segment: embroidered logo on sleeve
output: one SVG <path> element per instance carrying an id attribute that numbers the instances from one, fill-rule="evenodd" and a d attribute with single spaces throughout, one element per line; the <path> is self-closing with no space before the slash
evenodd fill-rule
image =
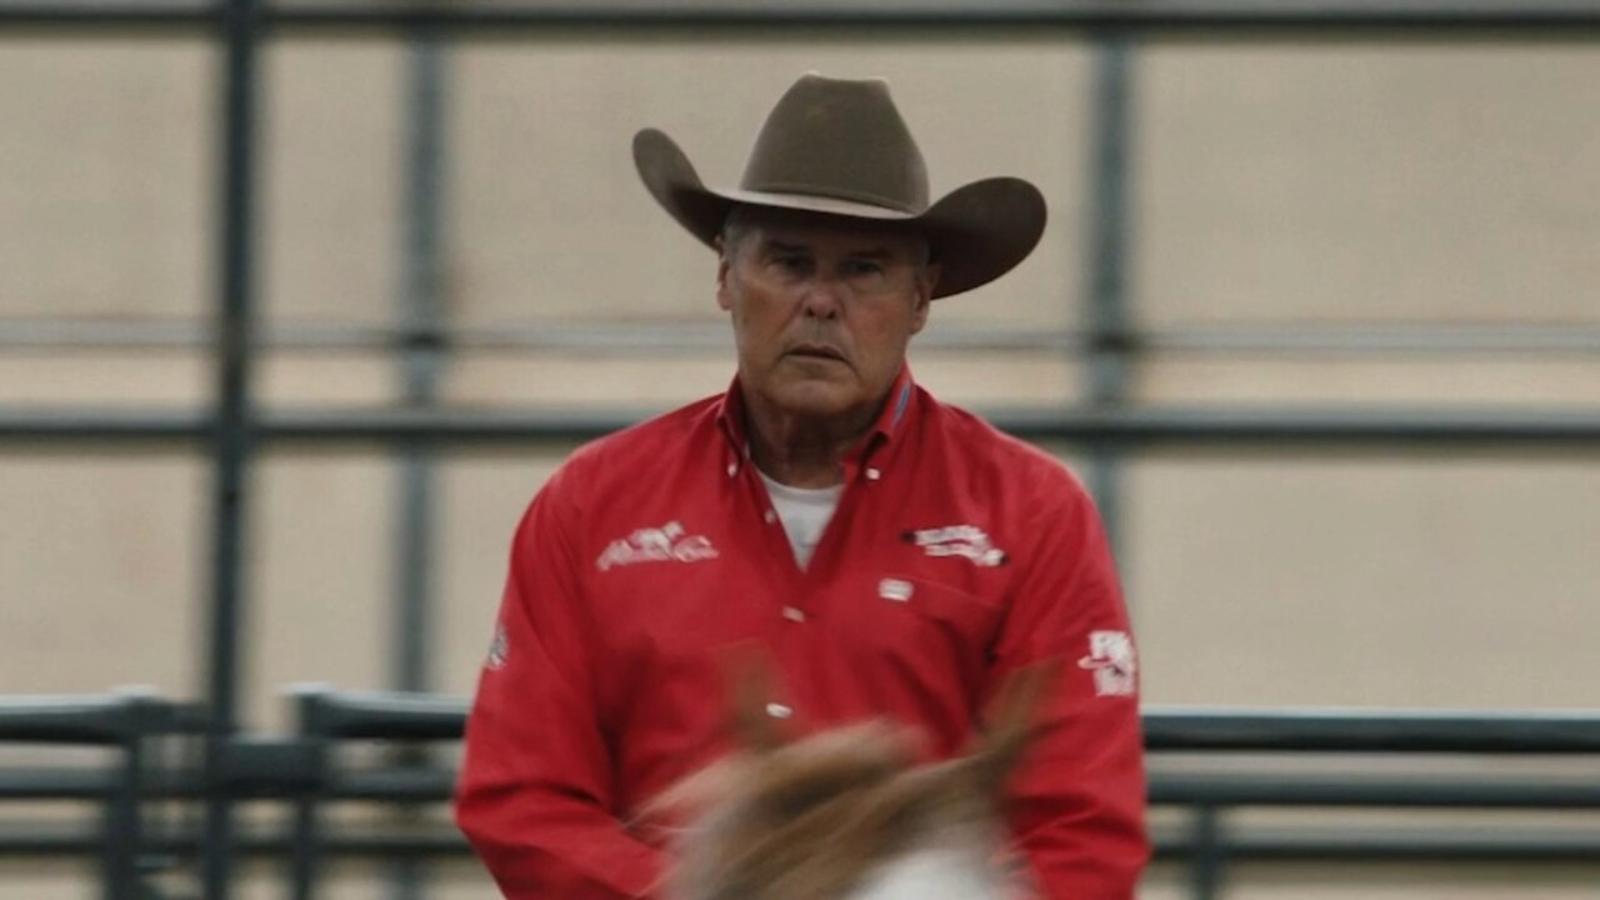
<path id="1" fill-rule="evenodd" d="M 1097 696 L 1127 696 L 1136 693 L 1136 659 L 1134 646 L 1128 633 L 1121 631 L 1094 631 L 1089 634 L 1090 653 L 1078 661 L 1079 668 L 1092 670 Z"/>
<path id="2" fill-rule="evenodd" d="M 615 566 L 647 562 L 665 562 L 669 561 L 686 563 L 717 558 L 718 553 L 708 538 L 702 535 L 686 535 L 680 522 L 672 521 L 658 528 L 644 528 L 635 531 L 626 538 L 612 541 L 596 561 L 597 568 L 603 572 Z"/>
<path id="3" fill-rule="evenodd" d="M 509 642 L 504 623 L 497 623 L 487 656 L 485 666 L 491 670 L 498 670 L 503 668 L 507 663 L 509 651 Z"/>
<path id="4" fill-rule="evenodd" d="M 1008 558 L 1005 552 L 994 546 L 989 537 L 982 529 L 972 525 L 962 524 L 907 532 L 902 536 L 905 540 L 921 547 L 928 556 L 941 557 L 962 557 L 981 567 L 992 567 L 1004 564 Z"/>

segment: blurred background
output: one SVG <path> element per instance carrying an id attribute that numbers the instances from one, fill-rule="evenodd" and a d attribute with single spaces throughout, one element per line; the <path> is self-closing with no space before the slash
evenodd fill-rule
<path id="1" fill-rule="evenodd" d="M 765 113 L 799 73 L 886 77 L 928 160 L 935 194 L 993 173 L 1026 177 L 1047 193 L 1052 217 L 1039 251 L 1005 280 L 937 305 L 911 360 L 922 384 L 1055 451 L 1090 482 L 1112 529 L 1141 644 L 1145 703 L 1153 708 L 1499 711 L 1553 717 L 1570 743 L 1539 745 L 1537 720 L 1517 755 L 1312 752 L 1153 755 L 1157 774 L 1221 773 L 1271 791 L 1298 778 L 1499 781 L 1502 802 L 1404 802 L 1174 801 L 1154 814 L 1166 847 L 1141 896 L 1260 898 L 1600 898 L 1599 767 L 1600 655 L 1600 5 L 1592 3 L 1104 4 L 1026 3 L 447 5 L 12 4 L 0 6 L 0 802 L 0 898 L 279 896 L 297 879 L 328 897 L 486 897 L 493 888 L 450 831 L 440 794 L 456 751 L 443 718 L 472 690 L 497 605 L 512 526 L 545 477 L 579 441 L 725 388 L 734 366 L 730 340 L 712 299 L 714 259 L 655 207 L 633 173 L 628 141 L 644 125 L 673 134 L 712 185 L 733 185 Z M 395 695 L 401 725 L 328 738 L 290 689 L 305 682 Z"/>

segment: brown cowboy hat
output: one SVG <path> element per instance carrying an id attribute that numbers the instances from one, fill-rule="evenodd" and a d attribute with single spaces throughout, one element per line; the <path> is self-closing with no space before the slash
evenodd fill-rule
<path id="1" fill-rule="evenodd" d="M 714 190 L 706 187 L 681 149 L 663 131 L 647 128 L 634 135 L 633 150 L 637 170 L 651 194 L 681 225 L 713 248 L 729 211 L 738 204 L 806 211 L 880 223 L 902 223 L 927 237 L 942 271 L 932 297 L 938 298 L 970 290 L 998 278 L 1022 261 L 1038 243 L 1047 217 L 1043 195 L 1029 182 L 1011 177 L 987 178 L 959 187 L 930 205 L 925 163 L 883 80 L 838 80 L 810 73 L 799 79 L 777 103 L 760 131 L 738 189 Z"/>

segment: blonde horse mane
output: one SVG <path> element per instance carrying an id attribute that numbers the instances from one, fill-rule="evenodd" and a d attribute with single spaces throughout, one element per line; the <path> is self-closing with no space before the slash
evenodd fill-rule
<path id="1" fill-rule="evenodd" d="M 1019 674 L 1006 685 L 992 709 L 989 726 L 967 755 L 934 764 L 916 765 L 918 744 L 913 731 L 874 720 L 787 742 L 761 708 L 770 676 L 758 670 L 735 682 L 733 721 L 743 748 L 670 789 L 651 805 L 650 812 L 687 813 L 691 825 L 683 834 L 669 896 L 676 900 L 831 900 L 848 897 L 886 863 L 911 851 L 932 846 L 960 847 L 981 865 L 994 866 L 1006 842 L 999 806 L 1004 781 L 1026 747 L 1038 698 L 1058 667 L 1039 666 Z"/>

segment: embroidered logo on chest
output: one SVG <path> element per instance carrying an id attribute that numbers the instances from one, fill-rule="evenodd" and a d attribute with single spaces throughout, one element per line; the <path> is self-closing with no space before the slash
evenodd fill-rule
<path id="1" fill-rule="evenodd" d="M 922 548 L 929 557 L 962 557 L 979 566 L 990 567 L 1002 565 L 1007 561 L 1006 553 L 993 545 L 988 535 L 981 529 L 973 525 L 964 524 L 928 529 L 909 531 L 902 535 L 903 539 Z"/>
<path id="2" fill-rule="evenodd" d="M 611 542 L 596 561 L 597 568 L 603 572 L 617 566 L 648 562 L 674 562 L 687 563 L 717 558 L 718 552 L 707 537 L 700 535 L 687 535 L 680 522 L 672 521 L 658 528 L 643 528 L 635 531 L 627 537 Z"/>
<path id="3" fill-rule="evenodd" d="M 498 623 L 495 629 L 486 660 L 486 667 L 492 670 L 499 670 L 504 668 L 508 660 L 509 654 L 509 639 L 504 623 Z"/>

